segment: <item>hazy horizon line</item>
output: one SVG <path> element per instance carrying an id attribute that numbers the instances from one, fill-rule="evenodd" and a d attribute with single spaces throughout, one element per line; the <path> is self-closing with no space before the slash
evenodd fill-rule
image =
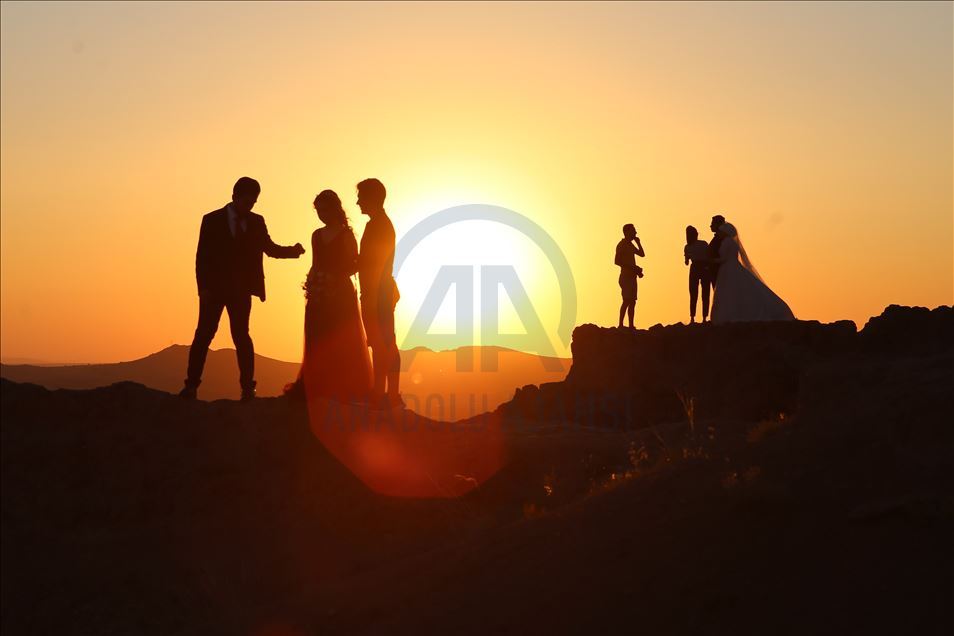
<path id="1" fill-rule="evenodd" d="M 4 357 L 0 354 L 0 364 L 7 366 L 28 366 L 51 367 L 109 365 L 136 362 L 170 349 L 179 347 L 187 348 L 191 345 L 175 343 L 139 357 L 125 360 L 92 362 L 86 361 L 56 361 L 20 356 Z M 450 349 L 434 350 L 424 346 L 417 346 L 406 349 L 401 349 L 402 352 L 419 351 L 424 351 L 432 353 L 452 353 L 462 349 L 470 348 L 479 349 L 483 348 L 520 353 L 541 358 L 555 358 L 561 360 L 572 360 L 572 357 L 546 356 L 498 345 L 463 345 Z M 285 360 L 257 353 L 256 357 L 289 364 L 297 364 L 297 361 Z M 234 347 L 210 348 L 209 353 L 236 351 Z"/>
<path id="2" fill-rule="evenodd" d="M 175 343 L 139 357 L 127 360 L 90 362 L 86 361 L 74 362 L 59 362 L 21 356 L 4 357 L 0 352 L 0 364 L 11 366 L 44 366 L 48 367 L 120 364 L 138 361 L 174 347 L 187 347 L 191 345 Z M 451 349 L 434 350 L 424 346 L 411 347 L 400 351 L 425 351 L 436 353 L 453 352 L 463 348 L 494 348 L 506 351 L 510 351 L 543 358 L 555 358 L 561 360 L 572 360 L 572 357 L 544 356 L 538 354 L 496 345 L 464 345 Z M 881 315 L 889 308 L 893 306 L 910 307 L 920 307 L 931 310 L 952 305 L 943 304 L 933 307 L 922 305 L 901 305 L 897 303 L 889 303 L 877 314 L 871 316 L 861 325 L 856 321 L 849 319 L 836 320 L 831 322 L 852 322 L 859 331 L 865 327 L 870 320 Z M 667 325 L 660 323 L 643 328 L 637 328 L 636 331 L 646 331 L 660 326 L 664 327 L 687 324 L 682 322 L 678 322 Z M 256 357 L 293 364 L 297 362 L 280 359 L 256 353 Z M 210 348 L 210 353 L 222 351 L 235 351 L 234 347 L 225 347 L 216 349 Z M 614 328 L 611 326 L 595 325 L 602 328 Z M 816 320 L 808 320 L 805 322 L 821 322 Z M 594 323 L 580 323 L 584 324 L 596 324 Z"/>

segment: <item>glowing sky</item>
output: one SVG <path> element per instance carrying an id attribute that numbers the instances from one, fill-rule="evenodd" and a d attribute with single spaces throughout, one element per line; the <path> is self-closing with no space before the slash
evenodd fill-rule
<path id="1" fill-rule="evenodd" d="M 387 207 L 400 236 L 423 218 L 453 204 L 484 203 L 506 207 L 534 219 L 560 245 L 574 273 L 580 323 L 615 324 L 619 298 L 613 254 L 622 223 L 635 222 L 647 252 L 637 308 L 637 326 L 688 320 L 687 272 L 681 259 L 685 225 L 692 223 L 707 240 L 709 217 L 720 211 L 736 225 L 763 277 L 803 319 L 864 321 L 890 303 L 933 306 L 954 303 L 954 104 L 954 16 L 951 3 L 742 4 L 600 4 L 2 3 L 2 112 L 0 116 L 0 341 L 3 357 L 66 361 L 113 361 L 140 357 L 170 344 L 190 342 L 196 319 L 194 256 L 200 216 L 223 205 L 237 176 L 252 175 L 264 185 L 258 205 L 276 242 L 307 244 L 316 223 L 310 200 L 325 187 L 339 192 L 358 234 L 365 225 L 354 202 L 354 183 L 375 175 L 390 188 Z M 513 230 L 485 223 L 446 229 L 420 244 L 399 280 L 404 293 L 397 319 L 399 343 L 441 263 L 514 264 L 544 325 L 555 332 L 561 303 L 554 273 L 538 248 Z M 311 254 L 298 261 L 266 260 L 267 303 L 253 305 L 252 333 L 258 353 L 292 361 L 300 356 L 303 303 L 301 285 Z M 225 317 L 213 347 L 231 346 Z M 520 329 L 504 306 L 504 326 Z M 437 327 L 449 329 L 454 321 L 442 314 Z"/>

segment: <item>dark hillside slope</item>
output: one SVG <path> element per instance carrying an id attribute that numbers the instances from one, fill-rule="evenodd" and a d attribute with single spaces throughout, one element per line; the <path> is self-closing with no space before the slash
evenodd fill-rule
<path id="1" fill-rule="evenodd" d="M 954 428 L 950 421 L 954 355 L 951 309 L 890 308 L 862 330 L 794 323 L 786 332 L 746 325 L 691 331 L 679 326 L 626 335 L 581 329 L 573 351 L 582 358 L 565 384 L 539 389 L 585 391 L 599 385 L 586 376 L 608 359 L 629 377 L 655 381 L 613 348 L 670 366 L 659 373 L 691 392 L 698 406 L 691 426 L 681 405 L 641 403 L 658 421 L 616 428 L 539 417 L 518 400 L 502 409 L 508 460 L 502 470 L 459 500 L 398 499 L 375 495 L 331 456 L 313 436 L 304 407 L 279 398 L 252 402 L 187 402 L 129 382 L 89 391 L 55 390 L 3 380 L 0 386 L 0 488 L 2 531 L 0 596 L 2 633 L 305 634 L 404 633 L 950 633 L 954 625 Z M 765 359 L 798 372 L 774 375 L 701 376 L 679 356 L 707 345 L 715 358 L 726 342 L 767 352 L 748 361 L 756 369 Z M 726 395 L 744 398 L 751 382 L 766 383 L 757 400 L 737 411 Z"/>

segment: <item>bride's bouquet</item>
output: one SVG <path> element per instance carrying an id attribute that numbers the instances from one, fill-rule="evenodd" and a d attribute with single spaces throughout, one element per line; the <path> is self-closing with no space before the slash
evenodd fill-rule
<path id="1" fill-rule="evenodd" d="M 328 290 L 328 278 L 326 274 L 317 270 L 310 270 L 305 280 L 302 285 L 302 289 L 304 290 L 306 299 L 311 299 L 316 298 L 322 295 L 326 295 Z"/>
<path id="2" fill-rule="evenodd" d="M 349 288 L 353 291 L 349 278 L 317 270 L 310 270 L 302 286 L 306 300 L 319 298 L 325 301 L 335 298 L 343 294 L 347 294 Z"/>

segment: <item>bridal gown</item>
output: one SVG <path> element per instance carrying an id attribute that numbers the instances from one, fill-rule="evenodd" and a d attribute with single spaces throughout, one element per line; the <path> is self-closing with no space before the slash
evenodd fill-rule
<path id="1" fill-rule="evenodd" d="M 739 259 L 739 245 L 736 240 L 727 237 L 720 245 L 720 257 L 722 261 L 719 267 L 716 281 L 715 296 L 711 313 L 711 321 L 715 323 L 794 320 L 794 315 L 788 305 L 751 271 L 742 265 Z"/>
<path id="2" fill-rule="evenodd" d="M 300 395 L 306 390 L 309 397 L 321 396 L 331 398 L 341 402 L 360 401 L 367 398 L 370 393 L 373 381 L 370 358 L 355 289 L 350 277 L 355 273 L 357 266 L 357 243 L 349 227 L 340 231 L 327 244 L 322 241 L 318 230 L 312 236 L 313 264 L 309 277 L 312 282 L 309 286 L 305 311 L 304 356 L 298 379 L 285 390 Z"/>

